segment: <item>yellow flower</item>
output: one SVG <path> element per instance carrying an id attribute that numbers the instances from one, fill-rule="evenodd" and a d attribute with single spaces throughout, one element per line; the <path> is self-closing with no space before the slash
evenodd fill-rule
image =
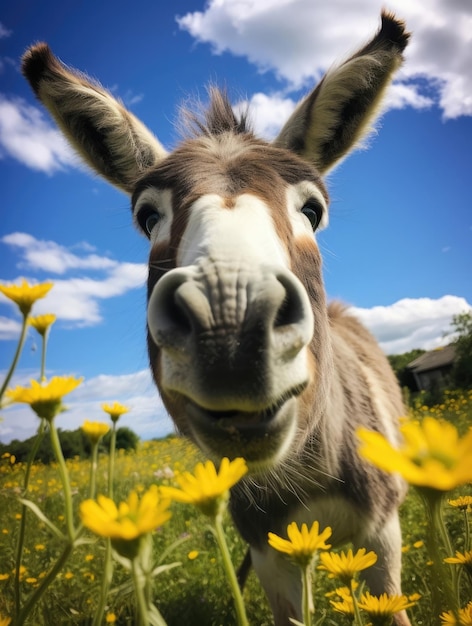
<path id="1" fill-rule="evenodd" d="M 361 428 L 357 430 L 357 434 L 362 443 L 358 453 L 382 470 L 392 473 L 397 472 L 413 485 L 444 491 L 450 490 L 458 486 L 472 481 L 472 429 L 460 439 L 456 428 L 450 423 L 442 422 L 430 417 L 425 417 L 421 424 L 413 421 L 407 421 L 400 427 L 405 441 L 398 449 L 394 447 L 379 433 Z"/>
<path id="2" fill-rule="evenodd" d="M 449 612 L 443 612 L 440 616 L 442 626 L 457 626 L 458 623 L 453 613 L 448 611 Z"/>
<path id="3" fill-rule="evenodd" d="M 377 597 L 367 592 L 362 595 L 362 596 L 358 604 L 359 607 L 368 613 L 369 617 L 373 618 L 378 617 L 390 617 L 398 612 L 414 606 L 415 602 L 409 602 L 407 597 L 402 595 L 389 595 L 384 593 Z"/>
<path id="4" fill-rule="evenodd" d="M 221 504 L 227 501 L 229 494 L 229 489 L 237 483 L 248 471 L 246 463 L 243 458 L 237 458 L 232 461 L 225 457 L 221 462 L 218 473 L 213 462 L 208 460 L 204 463 L 198 463 L 193 474 L 189 472 L 184 472 L 175 477 L 180 489 L 164 486 L 160 487 L 161 494 L 166 497 L 178 502 L 194 504 L 206 515 L 213 517 L 219 513 Z"/>
<path id="5" fill-rule="evenodd" d="M 287 534 L 289 539 L 284 539 L 271 532 L 268 533 L 268 541 L 269 545 L 278 551 L 288 555 L 301 566 L 306 567 L 312 560 L 317 550 L 322 549 L 327 550 L 332 546 L 324 542 L 332 535 L 332 528 L 326 527 L 320 535 L 319 530 L 319 521 L 314 521 L 309 531 L 307 524 L 303 523 L 300 530 L 295 521 L 287 526 Z"/>
<path id="6" fill-rule="evenodd" d="M 82 431 L 86 434 L 92 445 L 97 443 L 110 429 L 109 425 L 105 423 L 99 422 L 93 422 L 85 420 L 81 427 Z"/>
<path id="7" fill-rule="evenodd" d="M 35 546 L 35 550 L 37 551 L 41 551 L 45 550 L 45 545 L 43 544 L 36 544 Z"/>
<path id="8" fill-rule="evenodd" d="M 44 336 L 49 328 L 56 320 L 56 316 L 53 314 L 43 314 L 45 315 L 40 315 L 28 318 L 28 323 L 42 336 Z"/>
<path id="9" fill-rule="evenodd" d="M 107 613 L 106 615 L 105 622 L 108 623 L 115 623 L 117 618 L 116 619 L 116 615 L 113 613 Z"/>
<path id="10" fill-rule="evenodd" d="M 0 581 L 3 581 L 8 579 L 10 575 L 7 573 L 2 573 L 4 574 L 0 574 Z"/>
<path id="11" fill-rule="evenodd" d="M 113 422 L 117 422 L 121 415 L 125 414 L 125 413 L 129 412 L 129 408 L 117 402 L 112 403 L 114 404 L 102 404 L 102 408 L 104 412 L 108 413 L 112 421 Z"/>
<path id="12" fill-rule="evenodd" d="M 22 314 L 26 316 L 29 314 L 34 303 L 45 296 L 53 286 L 53 282 L 48 282 L 32 286 L 28 284 L 26 280 L 23 279 L 21 285 L 0 285 L 0 292 L 17 304 Z"/>
<path id="13" fill-rule="evenodd" d="M 62 402 L 62 397 L 74 390 L 82 382 L 83 378 L 77 379 L 71 376 L 69 377 L 53 377 L 49 382 L 39 383 L 35 380 L 31 380 L 31 387 L 23 387 L 19 386 L 14 389 L 7 390 L 6 394 L 13 402 L 29 404 L 33 410 L 40 418 L 44 418 L 50 421 L 60 412 L 64 409 Z"/>
<path id="14" fill-rule="evenodd" d="M 325 596 L 329 598 L 330 597 L 336 595 L 342 600 L 351 598 L 351 589 L 356 590 L 359 585 L 358 581 L 353 580 L 350 587 L 345 586 L 337 588 L 333 591 L 326 593 Z"/>
<path id="15" fill-rule="evenodd" d="M 442 613 L 440 617 L 442 626 L 472 626 L 472 602 L 469 602 L 467 606 L 459 610 L 458 615 L 460 621 L 457 621 L 453 613 L 450 611 Z"/>
<path id="16" fill-rule="evenodd" d="M 457 508 L 460 510 L 469 510 L 469 512 L 472 508 L 472 496 L 468 495 L 464 496 L 461 496 L 456 499 L 452 500 L 448 500 L 448 503 L 452 506 Z"/>
<path id="17" fill-rule="evenodd" d="M 348 550 L 347 554 L 343 551 L 338 554 L 333 552 L 328 553 L 324 552 L 320 553 L 320 559 L 322 563 L 317 568 L 330 572 L 334 576 L 338 577 L 342 580 L 344 584 L 348 585 L 356 573 L 373 565 L 377 560 L 377 555 L 372 551 L 366 553 L 366 548 L 361 548 L 354 555 L 352 549 Z"/>
<path id="18" fill-rule="evenodd" d="M 354 605 L 351 595 L 340 601 L 334 601 L 330 600 L 330 604 L 331 604 L 334 610 L 345 615 L 354 615 Z"/>
<path id="19" fill-rule="evenodd" d="M 80 513 L 82 522 L 86 527 L 97 535 L 110 538 L 114 547 L 121 555 L 131 559 L 135 557 L 139 550 L 139 542 L 140 538 L 163 524 L 170 518 L 171 514 L 168 510 L 170 500 L 160 498 L 158 487 L 153 484 L 140 500 L 135 490 L 130 493 L 126 502 L 122 502 L 117 506 L 111 499 L 100 495 L 96 501 L 91 499 L 83 501 L 80 505 Z"/>
<path id="20" fill-rule="evenodd" d="M 198 557 L 199 553 L 198 551 L 194 550 L 193 550 L 188 553 L 187 558 L 190 560 L 194 560 Z"/>
<path id="21" fill-rule="evenodd" d="M 421 595 L 417 593 L 414 593 L 410 595 L 409 594 L 408 599 L 412 602 L 417 602 L 422 597 Z"/>
<path id="22" fill-rule="evenodd" d="M 452 564 L 456 564 L 463 565 L 472 572 L 472 550 L 464 553 L 456 552 L 456 556 L 452 557 L 444 558 L 444 562 Z"/>
<path id="23" fill-rule="evenodd" d="M 424 546 L 424 541 L 420 540 L 417 541 L 413 543 L 413 547 L 418 549 Z"/>
<path id="24" fill-rule="evenodd" d="M 0 614 L 0 626 L 8 626 L 10 623 L 11 622 L 11 618 L 7 617 L 2 617 Z"/>
<path id="25" fill-rule="evenodd" d="M 71 572 L 69 571 L 65 573 L 64 576 L 65 579 L 68 580 L 72 579 L 74 576 L 75 575 Z"/>

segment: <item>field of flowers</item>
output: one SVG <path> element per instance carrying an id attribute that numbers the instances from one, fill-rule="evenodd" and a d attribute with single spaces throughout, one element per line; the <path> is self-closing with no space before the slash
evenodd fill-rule
<path id="1" fill-rule="evenodd" d="M 169 626 L 180 624 L 236 624 L 231 594 L 224 582 L 225 575 L 215 540 L 207 525 L 206 519 L 194 506 L 174 505 L 172 519 L 153 535 L 154 559 L 159 563 L 180 563 L 176 567 L 155 577 L 154 597 Z M 28 624 L 91 624 L 100 592 L 105 550 L 103 540 L 89 536 L 75 550 L 30 616 Z M 201 458 L 198 450 L 187 441 L 171 437 L 163 440 L 143 442 L 137 452 L 117 454 L 115 461 L 115 501 L 124 501 L 131 490 L 143 495 L 152 484 L 172 485 L 176 474 L 192 469 Z M 431 564 L 425 543 L 426 522 L 419 498 L 412 489 L 402 509 L 404 545 L 404 593 L 418 601 L 409 611 L 417 625 L 433 625 L 440 622 L 431 613 Z M 22 509 L 18 496 L 22 495 L 25 466 L 5 454 L 0 463 L 0 615 L 11 615 L 13 610 L 16 552 Z M 61 542 L 44 522 L 28 510 L 27 514 L 24 553 L 20 574 L 21 593 L 24 598 L 35 591 L 61 549 Z M 56 464 L 45 466 L 34 462 L 31 469 L 27 498 L 36 503 L 60 529 L 65 525 L 63 491 Z M 106 623 L 134 624 L 134 601 L 127 569 L 116 565 L 105 612 Z M 450 420 L 462 432 L 472 423 L 472 393 L 451 393 L 442 405 L 430 408 L 420 406 L 413 411 L 415 418 L 430 414 Z M 352 619 L 332 610 L 330 600 L 340 600 L 333 593 L 338 585 L 319 571 L 314 584 L 318 613 L 326 612 L 325 624 L 350 624 Z M 244 595 L 249 623 L 261 626 L 271 623 L 270 612 L 255 576 L 251 573 Z M 67 461 L 76 517 L 79 503 L 89 496 L 90 460 L 74 459 Z M 457 551 L 464 550 L 465 536 L 462 517 L 458 509 L 448 505 L 445 510 L 446 520 Z M 225 517 L 225 530 L 233 562 L 239 565 L 246 549 L 233 529 L 229 517 Z M 96 473 L 97 493 L 107 493 L 108 457 L 104 454 L 98 461 Z M 470 486 L 448 495 L 452 498 L 459 494 L 472 495 Z"/>
<path id="2" fill-rule="evenodd" d="M 272 622 L 267 602 L 252 572 L 241 595 L 233 567 L 242 562 L 246 549 L 233 527 L 226 510 L 230 489 L 248 471 L 244 459 L 222 460 L 219 468 L 201 458 L 199 451 L 188 442 L 174 437 L 142 443 L 136 452 L 115 452 L 117 421 L 130 409 L 117 403 L 101 405 L 108 421 L 82 423 L 92 451 L 89 459 L 64 460 L 58 436 L 64 397 L 82 383 L 73 377 L 45 378 L 45 358 L 48 332 L 55 319 L 53 315 L 30 317 L 32 305 L 50 289 L 52 284 L 0 287 L 1 291 L 17 303 L 24 320 L 15 357 L 0 390 L 0 401 L 27 403 L 38 417 L 38 435 L 27 462 L 19 462 L 7 450 L 0 459 L 0 626 L 125 624 L 135 626 L 233 626 L 269 626 Z M 331 529 L 290 523 L 285 537 L 269 533 L 268 544 L 299 566 L 303 587 L 303 624 L 293 621 L 297 626 L 327 625 L 390 626 L 394 614 L 406 608 L 416 626 L 472 626 L 472 549 L 470 523 L 472 508 L 472 392 L 446 392 L 443 403 L 434 407 L 423 406 L 420 398 L 402 424 L 403 444 L 396 449 L 379 433 L 358 429 L 359 455 L 386 472 L 398 472 L 413 486 L 401 510 L 403 537 L 403 596 L 373 596 L 361 585 L 359 573 L 376 563 L 377 555 L 364 549 L 330 551 Z M 42 337 L 42 360 L 39 381 L 32 381 L 29 387 L 8 388 L 29 325 L 34 327 Z M 57 462 L 45 465 L 35 461 L 36 447 L 42 438 L 48 438 Z M 99 442 L 109 430 L 111 434 L 109 453 L 99 456 Z M 314 596 L 316 612 L 311 611 Z"/>

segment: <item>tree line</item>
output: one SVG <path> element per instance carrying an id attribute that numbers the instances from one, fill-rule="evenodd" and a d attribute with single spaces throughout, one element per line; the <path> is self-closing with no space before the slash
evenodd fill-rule
<path id="1" fill-rule="evenodd" d="M 59 438 L 65 459 L 77 457 L 86 458 L 90 456 L 91 452 L 90 441 L 80 427 L 74 431 L 58 429 Z M 15 439 L 7 444 L 0 443 L 0 458 L 5 452 L 15 457 L 16 462 L 26 462 L 28 456 L 37 435 L 22 441 Z M 126 450 L 136 450 L 139 440 L 139 436 L 127 427 L 118 427 L 116 433 L 116 448 Z M 42 439 L 35 459 L 45 464 L 51 463 L 54 459 L 54 454 L 50 442 L 48 434 L 46 432 Z M 110 444 L 110 431 L 102 439 L 99 444 L 99 451 L 103 453 L 108 453 Z"/>

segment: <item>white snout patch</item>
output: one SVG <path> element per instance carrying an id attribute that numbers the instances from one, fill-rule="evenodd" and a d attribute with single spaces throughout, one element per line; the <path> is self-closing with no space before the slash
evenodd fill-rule
<path id="1" fill-rule="evenodd" d="M 290 267 L 288 251 L 286 251 L 278 238 L 270 210 L 262 200 L 250 194 L 242 194 L 237 198 L 233 207 L 229 208 L 225 207 L 223 198 L 216 194 L 209 194 L 201 197 L 192 206 L 188 223 L 182 239 L 177 260 L 179 266 L 195 265 L 201 257 L 228 261 L 244 259 L 248 263 L 269 264 Z"/>

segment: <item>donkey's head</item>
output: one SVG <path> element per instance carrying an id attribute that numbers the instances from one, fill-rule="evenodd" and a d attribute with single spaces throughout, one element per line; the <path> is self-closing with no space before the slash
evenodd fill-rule
<path id="1" fill-rule="evenodd" d="M 133 216 L 138 227 L 149 239 L 151 245 L 148 286 L 148 346 L 152 371 L 165 403 L 177 426 L 212 456 L 243 456 L 255 467 L 263 467 L 284 454 L 323 409 L 329 382 L 330 354 L 329 331 L 321 273 L 321 258 L 312 232 L 327 223 L 328 197 L 321 178 L 363 138 L 377 115 L 384 91 L 400 63 L 408 38 L 402 23 L 383 13 L 381 29 L 369 43 L 340 66 L 328 73 L 313 92 L 301 102 L 273 143 L 257 140 L 247 127 L 245 118 L 237 119 L 224 95 L 214 89 L 205 121 L 193 118 L 195 133 L 170 155 L 144 126 L 107 92 L 81 75 L 65 68 L 43 43 L 32 47 L 23 58 L 23 70 L 37 95 L 49 110 L 68 139 L 90 166 L 132 197 Z"/>

